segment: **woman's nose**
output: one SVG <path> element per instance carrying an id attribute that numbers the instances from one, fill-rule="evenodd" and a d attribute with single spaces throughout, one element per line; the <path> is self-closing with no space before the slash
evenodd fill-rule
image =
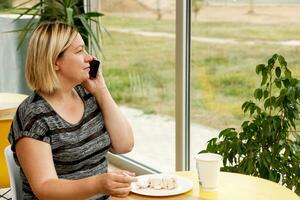
<path id="1" fill-rule="evenodd" d="M 85 60 L 87 62 L 89 62 L 93 60 L 93 57 L 91 55 L 87 54 L 86 53 Z"/>

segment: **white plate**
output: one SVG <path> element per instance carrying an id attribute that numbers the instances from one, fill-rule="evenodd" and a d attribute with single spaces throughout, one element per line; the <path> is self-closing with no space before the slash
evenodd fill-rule
<path id="1" fill-rule="evenodd" d="M 175 176 L 177 180 L 177 187 L 173 189 L 164 189 L 158 190 L 150 188 L 142 189 L 144 188 L 138 188 L 138 185 L 137 187 L 136 182 L 133 182 L 131 186 L 131 192 L 142 195 L 151 196 L 169 196 L 176 195 L 187 192 L 187 191 L 191 190 L 193 186 L 193 182 L 187 178 L 180 176 Z M 156 176 L 154 177 L 160 176 L 158 175 L 164 176 L 164 174 L 156 174 L 152 175 L 146 175 L 138 176 L 137 178 L 139 182 L 144 182 L 148 180 L 151 176 Z"/>

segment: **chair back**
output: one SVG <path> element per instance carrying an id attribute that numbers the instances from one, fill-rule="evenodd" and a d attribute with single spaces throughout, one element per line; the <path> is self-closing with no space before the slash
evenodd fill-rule
<path id="1" fill-rule="evenodd" d="M 5 147 L 9 146 L 8 135 L 11 125 L 13 119 L 8 119 L 0 118 L 0 170 L 1 174 L 0 183 L 0 188 L 6 188 L 10 187 L 8 170 L 7 167 L 5 160 L 4 151 Z"/>
<path id="2" fill-rule="evenodd" d="M 22 199 L 22 182 L 20 174 L 20 169 L 18 165 L 16 163 L 14 159 L 13 153 L 11 149 L 11 145 L 10 145 L 5 148 L 5 154 L 6 162 L 8 167 L 9 177 L 11 188 L 11 196 L 12 200 L 17 200 Z"/>

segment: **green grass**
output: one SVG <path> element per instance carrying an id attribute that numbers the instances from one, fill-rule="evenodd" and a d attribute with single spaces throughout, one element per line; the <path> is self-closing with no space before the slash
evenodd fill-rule
<path id="1" fill-rule="evenodd" d="M 156 20 L 143 18 L 139 19 L 135 18 L 124 17 L 104 16 L 101 21 L 102 21 L 104 26 L 109 28 L 110 27 L 124 28 L 133 29 L 137 29 L 146 31 L 163 32 L 174 33 L 175 31 L 175 21 L 173 20 Z"/>
<path id="2" fill-rule="evenodd" d="M 268 24 L 253 24 L 249 23 L 227 22 L 207 22 L 203 23 L 197 22 L 199 23 L 193 23 L 192 27 L 192 35 L 199 36 L 213 37 L 220 38 L 231 38 L 242 41 L 261 40 L 286 40 L 287 38 L 291 40 L 295 40 L 300 39 L 300 27 L 295 25 L 285 24 L 280 25 Z"/>
<path id="3" fill-rule="evenodd" d="M 175 44 L 171 41 L 158 38 L 147 38 L 125 34 L 116 33 L 112 33 L 113 39 L 105 38 L 104 49 L 104 54 L 105 58 L 103 64 L 103 70 L 106 77 L 107 84 L 116 100 L 120 103 L 142 109 L 147 113 L 161 113 L 169 115 L 174 115 L 175 79 L 175 61 L 174 52 Z M 118 40 L 118 38 L 122 38 L 122 40 Z"/>
<path id="4" fill-rule="evenodd" d="M 296 77 L 300 77 L 300 59 L 299 55 L 300 51 L 300 47 L 293 47 L 270 45 L 239 45 L 213 44 L 197 42 L 193 42 L 192 47 L 192 69 L 191 110 L 193 122 L 200 123 L 212 127 L 220 129 L 231 126 L 238 128 L 241 122 L 245 117 L 241 110 L 242 103 L 252 97 L 254 89 L 260 85 L 259 78 L 255 72 L 255 66 L 261 63 L 265 63 L 268 58 L 275 53 L 279 53 L 286 57 L 289 65 Z M 175 40 L 166 38 L 146 37 L 129 34 L 119 33 L 112 32 L 112 39 L 105 37 L 103 47 L 105 56 L 103 68 L 107 81 L 113 95 L 119 103 L 138 108 L 143 109 L 145 113 L 156 113 L 174 116 L 175 112 Z M 122 19 L 119 27 L 114 23 L 112 27 L 124 28 L 125 24 L 127 28 L 138 27 L 143 30 L 145 20 L 129 19 L 130 23 L 126 24 L 126 19 Z M 150 30 L 152 24 L 144 28 Z M 158 23 L 162 23 L 154 20 L 153 24 Z"/>
<path id="5" fill-rule="evenodd" d="M 252 98 L 253 94 L 255 88 L 259 87 L 260 83 L 260 78 L 256 75 L 255 70 L 256 65 L 262 63 L 266 63 L 267 59 L 276 52 L 285 56 L 288 63 L 295 77 L 300 77 L 300 60 L 298 55 L 300 48 L 265 45 L 252 46 L 242 45 L 219 45 L 196 43 L 194 41 L 192 51 L 192 102 L 198 102 L 192 104 L 192 119 L 197 122 L 217 128 L 225 128 L 229 125 L 238 128 L 244 118 L 241 108 L 242 103 L 247 100 Z"/>
<path id="6" fill-rule="evenodd" d="M 230 38 L 235 39 L 241 41 L 264 40 L 270 41 L 275 40 L 275 41 L 288 39 L 293 40 L 300 40 L 300 26 L 289 24 L 273 25 L 275 24 L 261 24 L 230 22 L 194 22 L 192 25 L 192 35 L 195 36 L 211 37 L 216 38 Z M 104 26 L 108 27 L 114 27 L 132 29 L 137 29 L 147 31 L 162 32 L 175 33 L 175 20 L 159 20 L 161 21 L 150 19 L 139 19 L 135 18 L 123 17 L 105 16 L 102 20 Z"/>

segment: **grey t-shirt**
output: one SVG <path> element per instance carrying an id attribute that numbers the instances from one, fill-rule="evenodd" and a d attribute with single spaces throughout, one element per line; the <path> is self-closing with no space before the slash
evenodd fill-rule
<path id="1" fill-rule="evenodd" d="M 110 137 L 105 127 L 103 116 L 95 98 L 80 85 L 74 88 L 84 102 L 84 113 L 82 119 L 76 124 L 69 123 L 56 113 L 52 107 L 39 95 L 35 92 L 23 101 L 17 110 L 9 135 L 9 140 L 11 144 L 17 164 L 19 163 L 15 153 L 15 146 L 18 140 L 23 137 L 30 137 L 50 144 L 52 150 L 53 160 L 58 177 L 64 179 L 75 180 L 107 172 L 107 164 L 106 155 L 111 145 Z M 23 199 L 37 199 L 33 193 L 21 167 L 21 176 L 23 184 Z M 99 195 L 90 199 L 109 199 L 108 195 Z"/>

